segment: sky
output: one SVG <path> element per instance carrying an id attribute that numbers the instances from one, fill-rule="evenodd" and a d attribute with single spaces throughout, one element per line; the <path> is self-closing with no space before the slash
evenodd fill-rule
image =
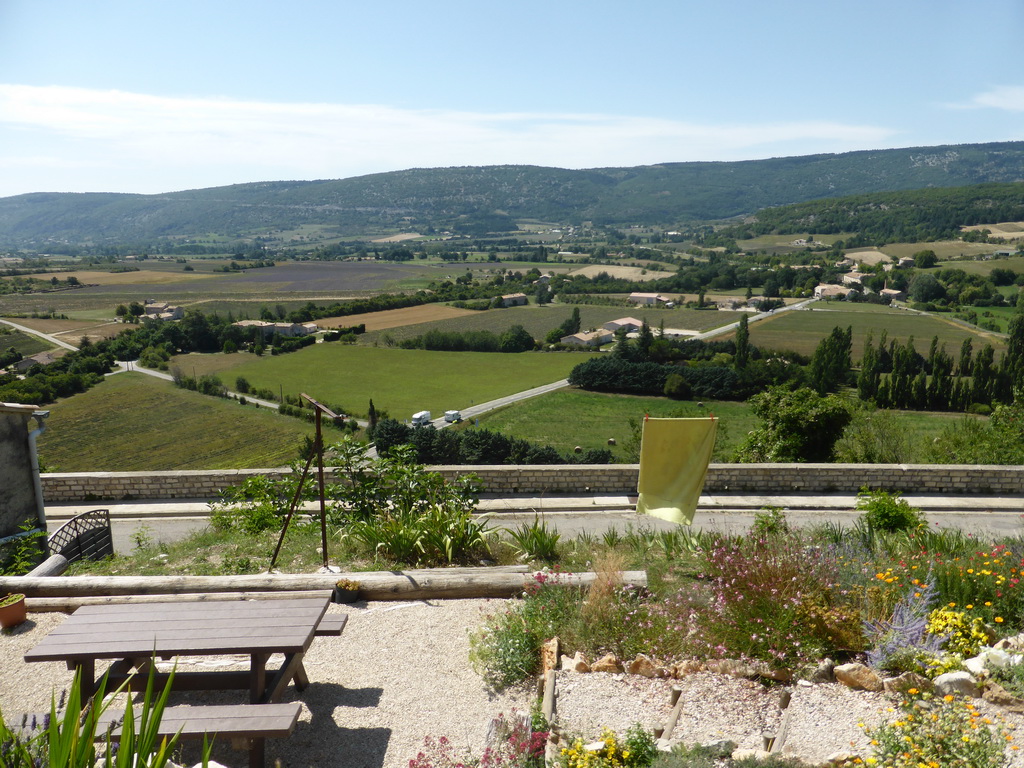
<path id="1" fill-rule="evenodd" d="M 343 0 L 173 0 L 0 0 L 0 197 L 32 192 L 164 192 L 260 181 L 341 178 L 413 168 L 521 164 L 580 169 L 694 161 L 727 161 L 887 148 L 1024 140 L 1024 0 L 772 0 L 459 0 L 354 2 Z"/>

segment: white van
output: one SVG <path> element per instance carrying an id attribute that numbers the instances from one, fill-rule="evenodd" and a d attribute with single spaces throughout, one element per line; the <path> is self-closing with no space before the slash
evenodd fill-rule
<path id="1" fill-rule="evenodd" d="M 457 423 L 462 421 L 462 416 L 460 411 L 456 410 L 449 410 L 445 412 L 444 417 L 445 422 L 450 423 Z"/>
<path id="2" fill-rule="evenodd" d="M 431 411 L 420 411 L 412 415 L 412 426 L 425 426 L 430 424 L 431 420 Z"/>

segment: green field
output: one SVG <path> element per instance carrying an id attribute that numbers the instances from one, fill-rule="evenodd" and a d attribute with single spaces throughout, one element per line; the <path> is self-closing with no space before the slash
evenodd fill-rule
<path id="1" fill-rule="evenodd" d="M 543 340 L 547 333 L 569 318 L 574 307 L 560 304 L 532 305 L 482 311 L 460 317 L 371 332 L 361 337 L 361 343 L 378 343 L 385 334 L 396 340 L 419 336 L 430 330 L 455 331 L 471 331 L 488 330 L 499 334 L 514 324 L 522 325 L 535 339 Z M 591 305 L 574 305 L 579 307 L 582 329 L 596 328 L 611 320 L 628 317 L 646 321 L 656 331 L 662 323 L 665 328 L 705 331 L 737 321 L 742 313 L 710 310 L 694 310 L 682 308 L 664 309 Z"/>
<path id="2" fill-rule="evenodd" d="M 52 345 L 35 336 L 11 329 L 4 325 L 0 324 L 0 354 L 10 349 L 17 349 L 24 358 L 53 348 Z M 11 332 L 4 333 L 5 329 Z"/>
<path id="3" fill-rule="evenodd" d="M 326 344 L 317 344 L 290 354 L 258 358 L 252 355 L 187 355 L 176 358 L 174 362 L 185 374 L 209 372 L 229 358 L 230 366 L 220 369 L 221 380 L 231 388 L 239 375 L 246 378 L 252 386 L 296 396 L 304 392 L 317 399 L 343 408 L 348 414 L 365 416 L 371 397 L 378 410 L 385 409 L 395 418 L 408 420 L 415 411 L 429 410 L 439 415 L 448 409 L 459 409 L 563 379 L 575 365 L 586 359 L 583 353 L 524 353 L 514 354 L 457 352 L 435 352 Z"/>
<path id="4" fill-rule="evenodd" d="M 925 314 L 878 305 L 841 302 L 820 302 L 813 304 L 814 310 L 785 312 L 750 325 L 750 342 L 763 349 L 788 350 L 811 356 L 822 338 L 828 335 L 835 326 L 853 329 L 853 360 L 859 362 L 868 333 L 872 331 L 876 344 L 883 329 L 888 331 L 888 339 L 904 341 L 913 335 L 917 351 L 926 355 L 932 339 L 936 334 L 948 353 L 957 357 L 964 338 L 971 338 L 976 352 L 989 342 L 998 352 L 1005 348 L 1005 341 L 992 333 L 971 328 L 952 319 L 930 314 Z"/>
<path id="5" fill-rule="evenodd" d="M 480 417 L 478 425 L 570 453 L 577 444 L 585 449 L 608 447 L 618 462 L 627 462 L 626 443 L 631 434 L 629 419 L 642 420 L 645 413 L 653 417 L 696 417 L 712 414 L 720 419 L 713 462 L 728 462 L 750 431 L 756 428 L 758 421 L 745 402 L 707 401 L 700 408 L 696 402 L 682 402 L 661 398 L 603 394 L 567 388 L 508 406 Z M 962 414 L 896 411 L 898 422 L 908 435 L 910 462 L 923 461 L 923 448 L 947 427 L 963 418 Z M 606 445 L 609 438 L 615 438 L 616 446 Z"/>
<path id="6" fill-rule="evenodd" d="M 303 436 L 314 434 L 312 425 L 277 413 L 176 388 L 173 384 L 137 372 L 114 375 L 95 388 L 47 407 L 51 414 L 37 445 L 48 471 L 117 471 L 281 467 L 295 459 Z"/>
<path id="7" fill-rule="evenodd" d="M 694 402 L 683 402 L 662 398 L 606 394 L 566 388 L 514 404 L 479 417 L 479 425 L 508 435 L 551 446 L 564 453 L 571 453 L 576 445 L 585 449 L 609 448 L 618 463 L 629 461 L 624 448 L 631 434 L 629 419 L 642 420 L 645 414 L 654 417 L 696 417 L 714 414 L 720 421 L 714 461 L 727 461 L 735 448 L 756 424 L 757 419 L 752 415 L 746 402 L 706 401 L 701 408 Z M 614 438 L 616 446 L 608 446 L 608 438 Z"/>

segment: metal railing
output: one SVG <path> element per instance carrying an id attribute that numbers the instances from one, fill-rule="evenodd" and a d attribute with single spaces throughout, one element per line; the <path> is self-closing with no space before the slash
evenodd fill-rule
<path id="1" fill-rule="evenodd" d="M 109 509 L 97 509 L 74 516 L 48 537 L 48 548 L 51 555 L 60 554 L 70 562 L 86 559 L 99 559 L 114 554 L 110 523 Z"/>

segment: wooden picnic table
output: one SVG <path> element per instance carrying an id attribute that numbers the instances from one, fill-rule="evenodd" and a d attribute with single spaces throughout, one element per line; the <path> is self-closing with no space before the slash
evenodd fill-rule
<path id="1" fill-rule="evenodd" d="M 233 602 L 180 602 L 82 606 L 24 656 L 27 662 L 62 661 L 71 669 L 81 670 L 83 700 L 96 692 L 96 660 L 113 660 L 108 677 L 111 688 L 127 679 L 133 670 L 146 671 L 154 658 L 167 659 L 180 656 L 220 656 L 244 653 L 251 658 L 249 671 L 176 671 L 174 683 L 175 690 L 206 690 L 249 689 L 251 704 L 277 702 L 292 679 L 300 691 L 309 683 L 302 662 L 330 602 L 329 592 L 322 597 L 267 601 L 252 600 Z M 267 660 L 274 653 L 284 654 L 284 661 L 278 670 L 267 670 Z M 165 673 L 156 674 L 158 684 L 167 678 Z"/>

